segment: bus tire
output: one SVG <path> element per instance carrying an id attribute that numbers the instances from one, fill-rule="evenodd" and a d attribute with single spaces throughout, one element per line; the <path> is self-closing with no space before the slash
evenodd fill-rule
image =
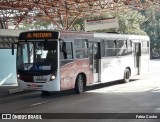
<path id="1" fill-rule="evenodd" d="M 42 95 L 49 95 L 51 93 L 48 91 L 41 91 L 42 93 Z"/>
<path id="2" fill-rule="evenodd" d="M 130 68 L 126 68 L 124 72 L 124 76 L 123 81 L 124 83 L 128 83 L 130 80 L 131 73 L 129 69 Z"/>
<path id="3" fill-rule="evenodd" d="M 80 94 L 84 92 L 85 83 L 84 82 L 84 78 L 82 74 L 79 74 L 76 79 L 75 86 L 74 90 L 76 94 Z"/>

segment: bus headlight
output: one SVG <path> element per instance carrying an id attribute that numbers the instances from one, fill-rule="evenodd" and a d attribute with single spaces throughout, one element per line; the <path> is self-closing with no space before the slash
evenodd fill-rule
<path id="1" fill-rule="evenodd" d="M 17 78 L 21 77 L 19 76 L 21 75 L 17 74 Z"/>
<path id="2" fill-rule="evenodd" d="M 51 75 L 51 76 L 50 80 L 54 80 L 56 78 L 55 75 Z"/>

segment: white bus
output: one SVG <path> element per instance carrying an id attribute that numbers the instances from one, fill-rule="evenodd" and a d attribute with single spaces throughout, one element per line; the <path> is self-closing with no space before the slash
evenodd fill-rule
<path id="1" fill-rule="evenodd" d="M 20 33 L 18 43 L 14 43 L 12 47 L 12 54 L 14 54 L 14 45 L 17 44 L 17 74 L 18 84 L 21 89 L 28 89 L 41 90 L 44 94 L 53 91 L 58 91 L 70 89 L 74 89 L 76 93 L 80 94 L 84 91 L 85 87 L 91 85 L 95 84 L 108 82 L 123 79 L 122 82 L 129 82 L 131 76 L 135 75 L 139 75 L 148 71 L 149 70 L 150 50 L 150 40 L 148 36 L 131 35 L 104 33 L 77 32 L 64 31 L 32 31 L 24 32 Z"/>

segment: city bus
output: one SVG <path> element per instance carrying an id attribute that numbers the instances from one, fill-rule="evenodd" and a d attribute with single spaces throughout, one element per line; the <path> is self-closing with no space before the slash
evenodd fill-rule
<path id="1" fill-rule="evenodd" d="M 14 49 L 17 44 L 17 55 L 16 62 L 17 76 L 18 86 L 22 89 L 40 90 L 43 93 L 49 93 L 53 91 L 59 91 L 71 89 L 74 89 L 77 94 L 84 92 L 85 88 L 90 85 L 99 84 L 113 81 L 118 80 L 125 82 L 125 83 L 130 81 L 131 76 L 138 75 L 148 72 L 149 68 L 150 52 L 150 40 L 148 36 L 133 35 L 129 35 L 113 33 L 103 33 L 81 32 L 67 31 L 45 30 L 39 31 L 29 31 L 20 33 L 18 42 L 12 45 L 12 53 L 14 56 Z"/>

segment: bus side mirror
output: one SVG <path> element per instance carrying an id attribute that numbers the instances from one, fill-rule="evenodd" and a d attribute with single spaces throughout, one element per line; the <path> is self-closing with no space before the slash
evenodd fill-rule
<path id="1" fill-rule="evenodd" d="M 62 52 L 66 52 L 66 43 L 64 41 L 62 44 Z"/>
<path id="2" fill-rule="evenodd" d="M 67 59 L 67 55 L 66 44 L 64 41 L 62 44 L 62 50 L 64 57 L 64 59 Z"/>
<path id="3" fill-rule="evenodd" d="M 15 45 L 19 44 L 17 43 L 12 43 L 12 55 L 14 55 L 14 51 Z"/>

